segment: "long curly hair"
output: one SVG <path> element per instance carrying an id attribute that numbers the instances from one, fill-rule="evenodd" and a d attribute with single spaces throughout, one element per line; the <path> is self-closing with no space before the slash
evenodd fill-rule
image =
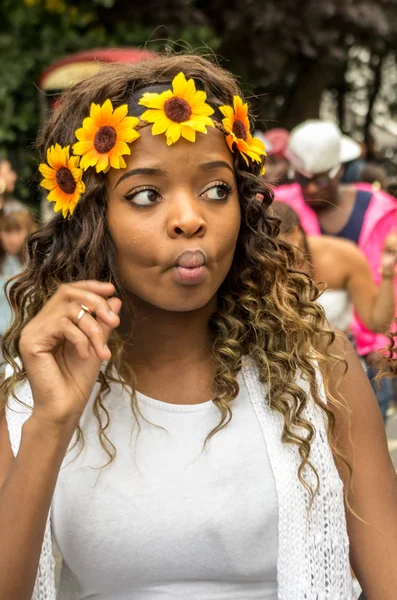
<path id="1" fill-rule="evenodd" d="M 220 422 L 208 435 L 206 442 L 229 423 L 232 417 L 230 403 L 239 393 L 237 378 L 244 357 L 251 359 L 268 391 L 267 403 L 284 418 L 282 437 L 283 443 L 296 445 L 301 459 L 298 476 L 313 500 L 318 490 L 319 476 L 310 459 L 311 447 L 316 431 L 304 412 L 309 402 L 314 402 L 323 412 L 327 421 L 328 438 L 335 457 L 339 457 L 351 471 L 351 467 L 339 450 L 336 441 L 334 406 L 341 401 L 331 399 L 327 404 L 319 391 L 316 375 L 317 364 L 325 371 L 325 389 L 328 390 L 330 350 L 335 334 L 326 328 L 323 311 L 316 302 L 319 292 L 312 281 L 294 267 L 294 250 L 278 238 L 279 221 L 268 213 L 274 196 L 259 173 L 260 165 L 248 165 L 236 154 L 235 169 L 241 209 L 241 225 L 232 266 L 218 293 L 217 309 L 210 322 L 213 338 L 213 357 L 216 367 L 213 402 L 219 410 Z M 24 271 L 13 282 L 7 294 L 16 317 L 4 338 L 4 356 L 14 369 L 14 374 L 3 383 L 5 397 L 15 393 L 16 385 L 27 377 L 24 368 L 16 359 L 19 355 L 18 344 L 23 327 L 34 317 L 62 283 L 88 279 L 111 281 L 123 299 L 123 286 L 116 267 L 116 250 L 107 226 L 107 199 L 104 176 L 91 169 L 85 174 L 86 191 L 69 221 L 58 215 L 29 238 L 28 260 Z M 155 84 L 168 84 L 181 71 L 207 93 L 207 102 L 214 107 L 233 103 L 233 96 L 241 94 L 237 81 L 226 71 L 200 56 L 175 55 L 156 57 L 140 64 L 104 67 L 100 73 L 67 91 L 39 136 L 38 147 L 44 159 L 47 150 L 52 144 L 70 145 L 75 142 L 74 133 L 88 114 L 92 102 L 103 103 L 108 97 L 115 106 L 129 102 L 138 89 Z M 94 402 L 94 414 L 98 420 L 100 440 L 111 461 L 117 449 L 105 433 L 110 422 L 105 400 L 112 381 L 120 382 L 131 390 L 131 404 L 135 417 L 139 415 L 133 372 L 123 361 L 123 336 L 116 330 L 108 343 L 113 356 L 99 376 L 100 387 Z M 300 372 L 309 383 L 310 395 L 297 383 L 296 374 Z M 304 475 L 307 466 L 315 473 L 316 485 L 312 486 Z"/>

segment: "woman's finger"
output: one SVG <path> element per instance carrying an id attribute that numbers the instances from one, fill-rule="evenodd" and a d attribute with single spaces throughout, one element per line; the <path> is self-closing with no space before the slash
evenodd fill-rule
<path id="1" fill-rule="evenodd" d="M 112 331 L 120 324 L 120 320 L 118 314 L 120 312 L 122 304 L 121 300 L 118 298 L 110 298 L 108 302 L 112 310 L 117 317 L 117 321 L 113 322 L 111 326 L 107 323 L 98 318 L 94 315 L 88 315 L 95 318 L 95 322 L 99 327 L 102 331 L 103 335 L 104 347 L 105 352 L 109 355 L 103 359 L 108 360 L 110 356 L 110 351 L 107 346 L 107 342 L 109 338 Z M 80 325 L 82 323 L 78 323 L 78 325 L 85 333 L 86 329 L 86 322 L 81 328 Z M 97 354 L 98 354 L 99 346 L 93 345 Z M 81 316 L 80 321 L 82 321 L 85 317 L 84 312 Z M 95 331 L 97 333 L 100 331 L 96 328 Z M 79 313 L 85 310 L 82 308 Z M 102 341 L 102 337 L 98 338 Z"/>
<path id="2" fill-rule="evenodd" d="M 121 309 L 122 303 L 119 298 L 110 298 L 107 303 L 113 315 L 109 323 L 109 318 L 106 322 L 100 316 L 89 309 L 89 307 L 83 304 L 71 304 L 68 310 L 68 316 L 72 322 L 82 329 L 80 325 L 83 320 L 88 321 L 85 318 L 86 315 L 90 316 L 101 330 L 102 331 L 105 343 L 106 343 L 112 331 L 120 325 L 120 319 L 118 315 Z M 94 330 L 99 334 L 99 329 L 91 323 Z"/>
<path id="3" fill-rule="evenodd" d="M 110 306 L 113 313 L 117 315 L 118 321 L 116 326 L 109 326 L 106 322 L 98 320 L 98 322 L 102 329 L 103 330 L 106 341 L 109 339 L 111 333 L 120 323 L 119 313 L 120 313 L 122 302 L 119 298 L 113 297 L 108 299 L 108 303 Z"/>
<path id="4" fill-rule="evenodd" d="M 96 280 L 82 280 L 67 284 L 63 284 L 67 287 L 76 288 L 81 288 L 85 290 L 105 296 L 111 296 L 115 294 L 116 290 L 114 286 L 111 282 L 104 282 Z"/>
<path id="5" fill-rule="evenodd" d="M 80 307 L 77 314 L 75 315 L 68 313 L 73 322 L 81 310 L 81 306 L 88 308 L 95 316 L 99 318 L 111 328 L 118 326 L 119 322 L 118 316 L 114 312 L 109 304 L 109 300 L 96 293 L 90 291 L 85 288 L 72 284 L 60 288 L 57 293 L 58 297 L 53 299 L 59 304 L 66 302 L 75 310 L 75 304 L 77 303 Z M 114 286 L 110 285 L 114 291 Z"/>
<path id="6" fill-rule="evenodd" d="M 79 356 L 83 360 L 87 360 L 91 357 L 90 350 L 92 346 L 89 339 L 83 332 L 80 328 L 75 325 L 67 318 L 63 319 L 63 324 L 61 332 L 66 340 L 74 346 Z"/>
<path id="7" fill-rule="evenodd" d="M 103 325 L 91 314 L 83 309 L 79 309 L 78 305 L 72 305 L 74 309 L 74 317 L 71 315 L 71 319 L 80 330 L 85 334 L 93 348 L 97 357 L 103 360 L 110 360 L 110 351 L 107 345 L 107 337 L 103 329 Z"/>

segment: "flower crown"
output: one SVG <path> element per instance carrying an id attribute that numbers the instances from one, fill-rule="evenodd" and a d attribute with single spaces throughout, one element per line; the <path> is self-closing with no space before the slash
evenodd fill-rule
<path id="1" fill-rule="evenodd" d="M 207 97 L 204 91 L 197 90 L 193 79 L 186 80 L 185 75 L 181 72 L 172 80 L 172 88 L 160 93 L 144 92 L 138 103 L 147 109 L 139 118 L 128 116 L 128 106 L 125 104 L 115 109 L 108 98 L 101 106 L 92 102 L 89 116 L 83 120 L 82 127 L 76 130 L 75 135 L 78 141 L 73 145 L 71 156 L 70 146 L 62 147 L 58 144 L 50 147 L 47 152 L 47 164 L 40 164 L 39 169 L 44 178 L 40 185 L 49 191 L 48 200 L 55 203 L 54 210 L 62 213 L 65 218 L 72 215 L 80 198 L 85 191 L 83 172 L 90 168 L 95 167 L 97 173 L 106 172 L 111 168 L 118 169 L 125 168 L 126 164 L 123 156 L 132 154 L 129 145 L 141 136 L 137 130 L 150 124 L 152 135 L 165 134 L 167 145 L 172 145 L 182 138 L 195 143 L 197 132 L 207 134 L 207 127 L 216 127 L 225 134 L 227 145 L 233 153 L 237 149 L 248 166 L 250 161 L 263 165 L 265 154 L 265 148 L 261 140 L 251 136 L 248 117 L 248 107 L 239 96 L 234 96 L 233 107 L 228 105 L 219 107 L 219 111 L 224 117 L 221 124 L 211 118 L 215 110 L 206 101 Z"/>

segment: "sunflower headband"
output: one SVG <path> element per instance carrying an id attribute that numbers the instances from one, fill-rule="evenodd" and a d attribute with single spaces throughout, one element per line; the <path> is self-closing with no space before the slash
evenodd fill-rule
<path id="1" fill-rule="evenodd" d="M 193 79 L 186 80 L 185 75 L 181 72 L 172 80 L 172 88 L 160 93 L 145 92 L 137 103 L 146 108 L 140 118 L 128 116 L 128 105 L 125 104 L 115 109 L 109 99 L 101 105 L 91 103 L 89 116 L 83 120 L 82 127 L 76 130 L 75 134 L 77 141 L 73 146 L 71 155 L 70 146 L 62 147 L 58 144 L 50 147 L 47 152 L 47 163 L 40 164 L 39 169 L 44 178 L 40 185 L 49 191 L 48 200 L 55 203 L 54 211 L 62 213 L 65 218 L 72 215 L 78 202 L 85 191 L 83 172 L 90 168 L 95 167 L 97 173 L 106 172 L 111 168 L 118 169 L 127 168 L 123 156 L 132 154 L 129 145 L 140 137 L 138 129 L 152 124 L 151 133 L 155 135 L 165 134 L 167 145 L 172 145 L 182 138 L 195 143 L 197 132 L 207 134 L 207 127 L 216 127 L 224 133 L 229 149 L 233 152 L 238 151 L 248 166 L 251 162 L 262 164 L 266 155 L 263 143 L 257 138 L 251 136 L 248 117 L 248 107 L 239 96 L 234 96 L 233 107 L 226 105 L 218 108 L 223 117 L 221 124 L 211 118 L 215 110 L 206 101 L 207 97 L 204 91 L 197 90 Z"/>

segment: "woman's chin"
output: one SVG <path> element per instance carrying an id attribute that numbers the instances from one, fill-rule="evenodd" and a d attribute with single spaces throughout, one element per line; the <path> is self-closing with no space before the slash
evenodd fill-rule
<path id="1" fill-rule="evenodd" d="M 203 297 L 198 295 L 194 298 L 192 297 L 188 299 L 186 298 L 172 299 L 170 298 L 165 301 L 156 304 L 157 308 L 169 312 L 174 312 L 178 313 L 198 311 L 208 306 L 212 299 L 207 296 Z M 216 307 L 216 302 L 215 301 L 213 311 Z"/>
<path id="2" fill-rule="evenodd" d="M 212 303 L 211 312 L 216 311 L 216 291 L 205 289 L 201 286 L 188 286 L 188 287 L 176 290 L 164 290 L 160 293 L 148 294 L 141 295 L 136 293 L 131 296 L 136 309 L 141 308 L 145 310 L 150 310 L 150 307 L 161 311 L 179 313 L 197 311 L 202 309 Z"/>

